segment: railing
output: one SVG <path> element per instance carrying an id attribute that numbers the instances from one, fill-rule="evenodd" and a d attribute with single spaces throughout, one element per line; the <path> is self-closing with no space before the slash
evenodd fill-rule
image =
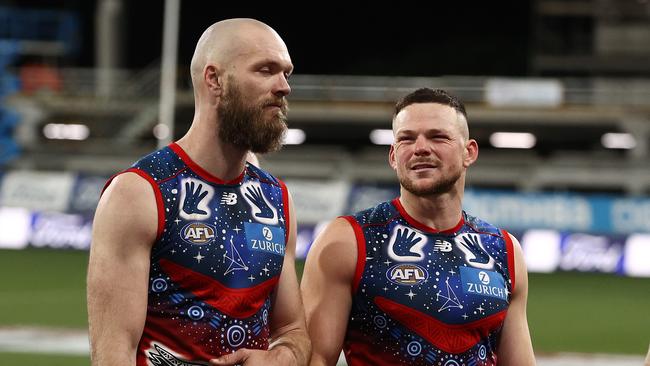
<path id="1" fill-rule="evenodd" d="M 334 76 L 328 75 L 293 75 L 290 82 L 293 90 L 291 100 L 312 101 L 383 102 L 393 102 L 408 92 L 420 87 L 442 88 L 454 93 L 467 103 L 479 103 L 496 106 L 511 105 L 525 107 L 555 107 L 563 105 L 590 106 L 609 106 L 650 108 L 650 79 L 628 78 L 516 78 L 453 76 L 431 77 Z M 138 71 L 124 70 L 103 70 L 84 68 L 61 68 L 55 69 L 61 80 L 61 89 L 57 91 L 58 95 L 70 97 L 84 97 L 98 95 L 102 81 L 101 72 L 110 72 L 111 93 L 104 96 L 112 99 L 157 98 L 159 91 L 160 70 L 156 62 L 149 67 Z"/>

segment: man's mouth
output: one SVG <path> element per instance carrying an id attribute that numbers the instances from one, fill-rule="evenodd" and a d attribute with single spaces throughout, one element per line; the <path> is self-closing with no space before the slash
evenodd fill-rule
<path id="1" fill-rule="evenodd" d="M 411 170 L 417 170 L 434 169 L 438 166 L 432 163 L 416 163 L 411 166 Z"/>

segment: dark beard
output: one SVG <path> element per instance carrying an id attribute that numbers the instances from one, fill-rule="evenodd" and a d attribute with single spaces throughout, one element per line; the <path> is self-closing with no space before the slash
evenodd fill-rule
<path id="1" fill-rule="evenodd" d="M 268 119 L 264 120 L 264 107 L 269 104 L 277 102 L 277 100 L 265 101 L 262 105 L 247 106 L 241 92 L 232 78 L 229 83 L 230 87 L 224 94 L 217 110 L 220 121 L 219 128 L 219 134 L 221 141 L 257 153 L 266 153 L 276 151 L 281 148 L 283 139 L 287 129 L 286 118 L 288 107 L 285 98 L 281 99 L 282 106 L 280 113 Z"/>
<path id="2" fill-rule="evenodd" d="M 403 177 L 398 177 L 400 184 L 409 192 L 416 196 L 421 197 L 425 197 L 429 196 L 438 195 L 450 192 L 454 188 L 455 184 L 460 178 L 460 172 L 459 174 L 447 177 L 439 181 L 432 185 L 422 187 L 421 186 L 416 187 L 412 180 L 406 179 L 401 178 Z"/>

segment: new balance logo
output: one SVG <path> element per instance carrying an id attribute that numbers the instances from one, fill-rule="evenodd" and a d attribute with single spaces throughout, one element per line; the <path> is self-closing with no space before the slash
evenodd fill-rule
<path id="1" fill-rule="evenodd" d="M 221 199 L 220 204 L 233 205 L 235 205 L 237 202 L 237 195 L 234 193 L 228 192 L 224 192 L 222 195 Z"/>
<path id="2" fill-rule="evenodd" d="M 436 252 L 451 252 L 452 250 L 452 244 L 449 242 L 445 240 L 437 239 L 434 244 L 434 249 L 432 249 Z"/>

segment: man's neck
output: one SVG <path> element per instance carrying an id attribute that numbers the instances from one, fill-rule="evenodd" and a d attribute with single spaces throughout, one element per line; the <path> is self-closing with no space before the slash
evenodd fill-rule
<path id="1" fill-rule="evenodd" d="M 462 192 L 452 192 L 422 197 L 413 194 L 402 187 L 400 197 L 400 202 L 408 214 L 417 221 L 431 228 L 441 231 L 447 230 L 456 226 L 460 221 L 462 214 Z"/>
<path id="2" fill-rule="evenodd" d="M 176 142 L 187 154 L 193 161 L 206 171 L 222 180 L 227 181 L 236 179 L 242 172 L 245 166 L 247 151 L 225 143 L 220 140 L 216 131 L 216 125 L 209 126 L 194 121 L 188 133 Z"/>

